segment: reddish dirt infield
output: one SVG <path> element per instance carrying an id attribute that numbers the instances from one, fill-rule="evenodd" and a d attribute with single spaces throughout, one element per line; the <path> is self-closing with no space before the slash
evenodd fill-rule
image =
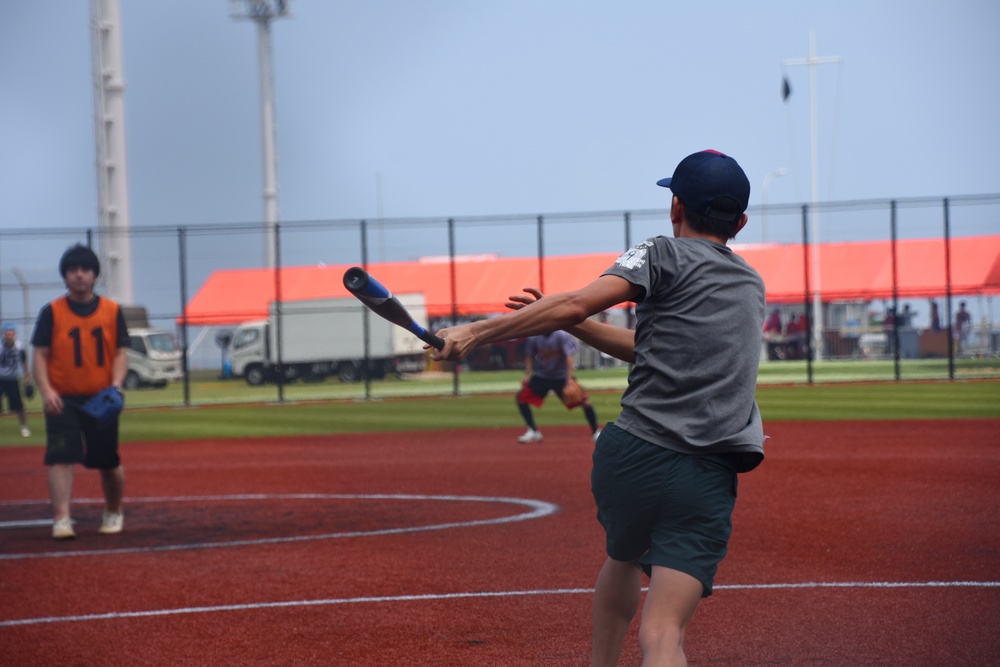
<path id="1" fill-rule="evenodd" d="M 515 429 L 257 440 L 128 444 L 123 447 L 128 497 L 125 534 L 97 536 L 100 507 L 97 474 L 78 469 L 74 512 L 79 538 L 71 543 L 53 543 L 46 526 L 45 477 L 40 448 L 0 449 L 0 665 L 34 666 L 191 665 L 553 666 L 589 664 L 589 621 L 592 584 L 605 555 L 589 492 L 590 442 L 581 428 L 546 429 L 542 445 L 517 445 Z M 914 422 L 775 423 L 768 425 L 768 458 L 759 470 L 741 477 L 734 536 L 712 597 L 702 603 L 688 634 L 690 665 L 1000 665 L 1000 419 Z M 622 664 L 639 664 L 633 629 Z"/>

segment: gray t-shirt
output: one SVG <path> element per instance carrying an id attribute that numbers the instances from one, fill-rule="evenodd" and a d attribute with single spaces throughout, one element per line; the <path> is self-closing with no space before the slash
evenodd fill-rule
<path id="1" fill-rule="evenodd" d="M 576 354 L 578 347 L 576 339 L 566 332 L 561 330 L 557 330 L 548 334 L 529 337 L 525 344 L 525 355 L 533 358 L 533 375 L 541 378 L 555 380 L 565 380 L 568 375 L 567 357 Z"/>
<path id="2" fill-rule="evenodd" d="M 765 287 L 758 273 L 728 247 L 704 239 L 657 237 L 643 241 L 622 255 L 605 274 L 620 276 L 643 290 L 636 303 L 635 363 L 621 402 L 622 411 L 615 424 L 631 434 L 665 448 L 687 454 L 736 454 L 733 461 L 740 472 L 751 470 L 762 461 L 764 436 L 755 391 L 765 309 Z"/>

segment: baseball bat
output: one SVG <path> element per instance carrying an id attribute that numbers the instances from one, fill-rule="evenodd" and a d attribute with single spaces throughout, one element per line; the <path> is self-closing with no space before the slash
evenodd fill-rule
<path id="1" fill-rule="evenodd" d="M 404 306 L 393 294 L 361 267 L 352 267 L 345 272 L 343 280 L 345 288 L 376 314 L 390 322 L 408 330 L 426 343 L 439 350 L 444 347 L 444 340 L 432 334 L 416 322 Z"/>

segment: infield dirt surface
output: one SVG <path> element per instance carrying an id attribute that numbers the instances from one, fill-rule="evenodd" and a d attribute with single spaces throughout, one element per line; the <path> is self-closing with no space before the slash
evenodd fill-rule
<path id="1" fill-rule="evenodd" d="M 126 444 L 121 448 L 127 476 L 125 532 L 116 536 L 99 536 L 100 494 L 97 473 L 77 468 L 74 510 L 78 539 L 68 542 L 51 541 L 41 448 L 0 448 L 0 666 L 190 665 L 519 666 L 588 665 L 591 591 L 605 554 L 589 488 L 591 440 L 583 427 L 545 428 L 542 444 L 519 445 L 519 429 Z M 1000 420 L 872 422 L 780 422 L 768 425 L 767 458 L 758 470 L 741 476 L 733 539 L 716 581 L 716 593 L 701 604 L 687 636 L 690 665 L 1000 665 Z M 639 665 L 635 622 L 621 664 Z"/>

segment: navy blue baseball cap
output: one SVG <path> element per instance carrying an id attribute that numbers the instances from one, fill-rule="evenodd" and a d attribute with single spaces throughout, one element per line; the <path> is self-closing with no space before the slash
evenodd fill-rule
<path id="1" fill-rule="evenodd" d="M 673 193 L 686 207 L 708 218 L 730 222 L 739 220 L 749 204 L 750 184 L 746 175 L 735 159 L 715 150 L 705 150 L 690 155 L 682 160 L 675 169 L 672 177 L 659 180 L 657 185 L 671 189 Z M 738 208 L 738 213 L 718 208 L 719 204 L 727 201 L 731 203 L 725 209 Z"/>

